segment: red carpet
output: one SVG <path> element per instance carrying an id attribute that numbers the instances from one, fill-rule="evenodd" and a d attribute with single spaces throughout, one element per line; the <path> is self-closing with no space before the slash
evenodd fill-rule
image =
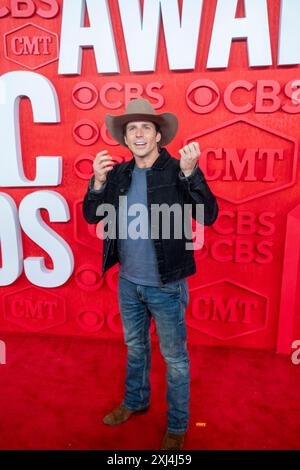
<path id="1" fill-rule="evenodd" d="M 132 417 L 127 423 L 111 428 L 102 424 L 102 416 L 121 401 L 125 374 L 126 347 L 121 343 L 65 337 L 21 335 L 3 333 L 0 338 L 6 342 L 7 352 L 7 365 L 0 365 L 1 386 L 0 391 L 1 406 L 0 411 L 0 449 L 144 449 L 159 450 L 166 424 L 165 381 L 165 366 L 156 343 L 153 344 L 152 369 L 151 373 L 152 397 L 150 409 L 146 414 Z M 191 370 L 191 415 L 190 426 L 184 449 L 300 449 L 300 366 L 291 365 L 290 356 L 279 356 L 272 352 L 262 352 L 190 346 Z"/>

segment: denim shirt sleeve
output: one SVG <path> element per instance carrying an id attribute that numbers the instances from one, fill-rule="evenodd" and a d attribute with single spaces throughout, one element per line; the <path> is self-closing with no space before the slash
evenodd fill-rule
<path id="1" fill-rule="evenodd" d="M 98 190 L 93 189 L 94 181 L 94 174 L 89 181 L 86 193 L 84 197 L 82 209 L 83 215 L 86 221 L 90 224 L 95 224 L 102 220 L 104 216 L 100 216 L 96 215 L 97 209 L 99 205 L 105 203 L 106 197 L 107 182 Z"/>
<path id="2" fill-rule="evenodd" d="M 196 166 L 195 166 L 193 171 L 190 176 L 185 176 L 183 172 L 181 171 L 183 170 L 180 170 L 179 175 L 179 179 L 180 179 L 184 181 L 185 180 L 189 181 L 195 174 L 197 170 L 197 163 Z"/>
<path id="3" fill-rule="evenodd" d="M 185 203 L 192 204 L 192 217 L 200 223 L 206 225 L 212 225 L 217 218 L 219 209 L 216 198 L 210 189 L 205 178 L 204 174 L 197 163 L 191 175 L 187 177 L 182 174 L 181 169 L 178 174 L 179 182 L 185 194 Z M 196 210 L 197 204 L 204 204 L 204 219 L 198 220 Z"/>
<path id="4" fill-rule="evenodd" d="M 99 189 L 98 190 L 94 189 L 94 182 L 95 176 L 93 175 L 90 180 L 89 183 L 88 187 L 88 191 L 94 194 L 102 194 L 106 188 L 107 182 L 105 182 L 103 186 Z"/>

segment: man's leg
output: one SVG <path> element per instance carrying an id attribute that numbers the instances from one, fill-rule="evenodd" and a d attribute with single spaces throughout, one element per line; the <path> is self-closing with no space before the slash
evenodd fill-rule
<path id="1" fill-rule="evenodd" d="M 186 432 L 188 427 L 189 413 L 190 383 L 190 362 L 187 349 L 186 334 L 185 309 L 188 303 L 188 287 L 187 280 L 185 279 L 176 283 L 156 288 L 149 287 L 147 291 L 147 305 L 154 318 L 159 339 L 160 349 L 167 366 L 167 392 L 168 414 L 168 432 L 172 433 L 181 434 Z"/>
<path id="2" fill-rule="evenodd" d="M 118 298 L 123 328 L 125 342 L 127 346 L 127 360 L 125 390 L 125 397 L 122 405 L 131 410 L 139 410 L 147 408 L 150 402 L 150 383 L 149 376 L 151 361 L 151 353 L 150 324 L 151 316 L 142 298 L 141 287 L 119 276 Z"/>

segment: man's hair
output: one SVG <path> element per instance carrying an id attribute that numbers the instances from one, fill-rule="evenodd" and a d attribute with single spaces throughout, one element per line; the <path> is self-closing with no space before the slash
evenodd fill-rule
<path id="1" fill-rule="evenodd" d="M 157 122 L 151 121 L 149 122 L 152 122 L 154 124 L 156 131 L 157 134 L 159 132 L 161 135 L 162 137 L 162 134 L 159 124 L 155 123 Z M 125 123 L 123 127 L 123 136 L 127 135 L 126 134 L 127 123 L 128 125 L 130 121 L 126 123 Z M 158 147 L 158 151 L 160 152 L 162 147 L 161 146 L 159 141 L 157 145 Z M 127 147 L 126 143 L 125 144 Z"/>

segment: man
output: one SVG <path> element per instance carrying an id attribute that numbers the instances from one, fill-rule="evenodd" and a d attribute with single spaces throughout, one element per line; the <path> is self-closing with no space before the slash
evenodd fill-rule
<path id="1" fill-rule="evenodd" d="M 148 100 L 136 99 L 128 103 L 124 115 L 106 115 L 106 127 L 113 138 L 132 152 L 133 158 L 127 162 L 113 165 L 112 158 L 105 150 L 98 153 L 93 164 L 94 174 L 91 179 L 83 204 L 83 214 L 88 223 L 96 223 L 104 218 L 104 214 L 95 213 L 105 204 L 112 204 L 118 215 L 109 219 L 106 225 L 116 229 L 116 237 L 108 236 L 104 241 L 102 273 L 119 261 L 118 298 L 127 352 L 125 395 L 123 402 L 103 418 L 106 425 L 117 425 L 126 421 L 134 413 L 147 411 L 150 401 L 150 386 L 149 377 L 151 354 L 151 343 L 149 329 L 152 314 L 155 322 L 161 352 L 167 365 L 167 386 L 168 424 L 161 449 L 166 450 L 182 449 L 189 418 L 190 376 L 190 365 L 186 341 L 185 310 L 189 300 L 187 277 L 196 271 L 193 250 L 186 250 L 187 237 L 185 233 L 180 237 L 174 237 L 174 230 L 179 227 L 169 218 L 170 237 L 163 237 L 160 226 L 156 237 L 151 237 L 150 228 L 146 226 L 150 218 L 151 231 L 158 228 L 152 218 L 154 205 L 190 205 L 193 218 L 205 225 L 210 225 L 217 219 L 218 205 L 198 165 L 200 150 L 197 142 L 193 142 L 180 150 L 181 160 L 172 157 L 164 147 L 175 137 L 178 126 L 177 116 L 170 113 L 157 114 Z M 137 202 L 148 208 L 140 225 L 146 228 L 147 237 L 130 237 L 130 210 Z M 204 217 L 200 220 L 196 208 L 204 204 Z M 124 196 L 128 207 L 128 215 L 124 210 Z M 124 231 L 126 236 L 120 236 L 120 227 Z"/>

